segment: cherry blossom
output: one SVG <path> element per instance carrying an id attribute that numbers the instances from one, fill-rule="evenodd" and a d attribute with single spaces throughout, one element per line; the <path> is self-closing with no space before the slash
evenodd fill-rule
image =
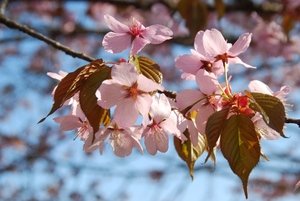
<path id="1" fill-rule="evenodd" d="M 206 57 L 211 58 L 211 57 L 215 58 L 215 62 L 220 61 L 227 64 L 241 64 L 248 68 L 256 68 L 252 66 L 243 62 L 238 56 L 240 54 L 246 51 L 249 46 L 251 39 L 252 34 L 250 33 L 246 33 L 242 34 L 234 44 L 227 43 L 220 31 L 216 29 L 210 29 L 212 30 L 207 30 L 203 33 L 203 37 L 199 39 L 203 42 L 203 50 L 201 46 L 201 50 L 205 52 Z"/>
<path id="2" fill-rule="evenodd" d="M 130 52 L 131 55 L 134 55 L 141 51 L 147 44 L 159 44 L 167 40 L 171 39 L 173 34 L 170 29 L 162 25 L 156 24 L 157 25 L 152 25 L 148 27 L 144 27 L 137 19 L 133 18 L 131 26 L 128 26 L 118 21 L 110 15 L 104 15 L 104 18 L 107 25 L 113 32 L 110 32 L 105 35 L 102 43 L 105 50 L 111 53 L 118 53 L 124 50 L 132 44 Z"/>
<path id="3" fill-rule="evenodd" d="M 149 113 L 151 118 L 150 122 L 143 132 L 143 136 L 145 137 L 145 144 L 147 151 L 152 155 L 154 155 L 158 152 L 156 151 L 165 152 L 168 150 L 168 133 L 174 135 L 180 139 L 185 140 L 186 138 L 178 129 L 176 126 L 176 122 L 170 117 L 171 111 L 171 107 L 169 102 L 167 98 L 164 94 L 161 94 L 159 98 L 157 96 L 153 96 L 153 101 Z"/>
<path id="4" fill-rule="evenodd" d="M 136 146 L 141 153 L 143 153 L 143 149 L 139 141 L 141 138 L 141 127 L 131 127 L 123 128 L 119 126 L 114 122 L 113 121 L 110 125 L 98 131 L 95 135 L 95 139 L 93 143 L 91 143 L 93 138 L 91 135 L 87 141 L 86 142 L 84 146 L 84 149 L 89 152 L 93 151 L 99 147 L 101 155 L 103 151 L 103 145 L 104 141 L 108 138 L 109 135 L 109 140 L 116 156 L 120 157 L 124 157 L 130 155 L 132 152 L 133 147 Z"/>
<path id="5" fill-rule="evenodd" d="M 116 105 L 113 118 L 118 125 L 124 127 L 131 127 L 137 120 L 140 113 L 143 117 L 143 125 L 147 125 L 148 114 L 152 101 L 151 95 L 148 93 L 154 91 L 159 90 L 163 91 L 165 89 L 162 86 L 147 78 L 143 75 L 138 73 L 134 65 L 130 63 L 120 63 L 112 67 L 111 75 L 112 79 L 106 80 L 102 83 L 98 90 L 97 89 L 96 95 L 98 98 L 98 104 L 105 109 L 109 109 L 115 105 Z"/>
<path id="6" fill-rule="evenodd" d="M 74 99 L 71 104 L 71 108 L 70 113 L 64 116 L 55 117 L 54 120 L 55 122 L 60 124 L 60 129 L 64 131 L 72 130 L 77 129 L 77 136 L 82 140 L 86 140 L 88 137 L 93 131 L 93 130 L 89 123 L 80 106 L 79 103 L 78 96 L 76 101 L 76 99 Z"/>

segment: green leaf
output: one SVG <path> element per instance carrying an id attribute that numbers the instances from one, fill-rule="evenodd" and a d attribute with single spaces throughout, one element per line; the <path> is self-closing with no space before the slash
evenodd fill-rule
<path id="1" fill-rule="evenodd" d="M 254 110 L 261 113 L 266 113 L 264 114 L 268 116 L 268 121 L 264 118 L 265 121 L 268 126 L 278 132 L 281 136 L 286 137 L 284 134 L 283 130 L 286 116 L 285 109 L 284 105 L 283 105 L 282 101 L 274 96 L 266 94 L 252 92 L 251 94 L 255 102 L 263 111 L 262 111 L 256 107 L 250 104 L 250 107 Z"/>
<path id="2" fill-rule="evenodd" d="M 142 74 L 148 78 L 154 81 L 159 84 L 161 84 L 163 79 L 162 73 L 161 73 L 159 65 L 149 58 L 145 56 L 139 56 L 137 60 L 138 62 L 139 68 Z"/>
<path id="3" fill-rule="evenodd" d="M 221 134 L 222 129 L 225 122 L 226 122 L 229 111 L 230 108 L 225 108 L 225 109 L 218 111 L 214 113 L 208 118 L 205 130 L 207 140 L 208 144 L 208 155 L 205 161 L 206 163 L 207 161 L 207 160 L 210 156 L 216 146 L 218 140 Z"/>
<path id="4" fill-rule="evenodd" d="M 108 125 L 110 122 L 110 115 L 109 110 L 104 109 L 100 107 L 97 103 L 97 98 L 95 94 L 97 90 L 100 86 L 104 80 L 108 79 L 110 76 L 111 68 L 107 66 L 102 66 L 98 71 L 89 76 L 85 83 L 81 89 L 79 95 L 79 100 L 81 108 L 88 120 L 93 129 L 94 134 L 98 131 L 101 124 Z"/>
<path id="5" fill-rule="evenodd" d="M 243 114 L 234 114 L 227 120 L 223 127 L 221 135 L 220 142 L 221 150 L 225 158 L 227 159 L 232 170 L 242 181 L 245 194 L 246 198 L 248 197 L 247 188 L 248 181 L 249 175 L 254 167 L 256 166 L 259 160 L 261 153 L 260 145 L 254 125 L 250 118 Z"/>
<path id="6" fill-rule="evenodd" d="M 38 123 L 40 123 L 44 121 L 48 116 L 52 114 L 58 109 L 63 106 L 64 102 L 74 96 L 74 94 L 80 90 L 86 80 L 91 74 L 100 69 L 100 68 L 103 64 L 103 59 L 99 59 L 94 61 L 87 65 L 81 67 L 76 70 L 75 71 L 68 74 L 61 80 L 56 89 L 54 93 L 54 102 L 52 107 L 50 111 L 47 116 L 41 119 Z"/>
<path id="7" fill-rule="evenodd" d="M 206 149 L 207 145 L 206 141 L 203 135 L 199 134 L 198 135 L 198 145 L 194 147 L 190 139 L 190 135 L 188 130 L 187 128 L 184 132 L 184 134 L 188 139 L 183 143 L 181 143 L 181 140 L 175 137 L 174 138 L 174 142 L 175 148 L 177 152 L 181 159 L 187 163 L 190 173 L 191 178 L 193 179 L 194 177 L 194 165 L 197 160 L 202 154 Z"/>
<path id="8" fill-rule="evenodd" d="M 205 3 L 201 2 L 202 1 L 188 0 L 180 0 L 177 5 L 177 9 L 186 22 L 186 27 L 189 29 L 191 38 L 194 38 L 199 30 L 205 29 L 207 23 L 208 17 L 208 12 Z"/>

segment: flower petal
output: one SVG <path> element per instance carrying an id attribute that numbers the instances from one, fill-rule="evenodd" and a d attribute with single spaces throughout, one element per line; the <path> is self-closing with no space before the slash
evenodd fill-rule
<path id="1" fill-rule="evenodd" d="M 134 55 L 139 53 L 147 44 L 150 44 L 150 41 L 148 39 L 137 36 L 136 36 L 132 42 L 131 50 L 130 51 L 130 55 Z"/>
<path id="2" fill-rule="evenodd" d="M 163 42 L 172 38 L 173 32 L 167 27 L 162 25 L 156 24 L 157 25 L 152 25 L 148 27 L 144 30 L 142 35 L 146 38 L 153 44 L 159 44 Z M 154 35 L 153 33 L 154 31 Z"/>
<path id="3" fill-rule="evenodd" d="M 129 127 L 134 125 L 138 118 L 139 113 L 135 103 L 133 99 L 131 98 L 126 98 L 119 102 L 114 112 L 114 114 L 113 118 L 117 124 L 118 125 L 125 128 L 125 127 Z"/>
<path id="4" fill-rule="evenodd" d="M 104 37 L 102 44 L 104 47 L 105 51 L 109 52 L 110 53 L 119 53 L 123 51 L 130 46 L 131 40 L 131 35 L 127 33 L 120 33 L 108 32 Z"/>
<path id="5" fill-rule="evenodd" d="M 131 86 L 137 81 L 138 75 L 137 71 L 134 65 L 130 63 L 128 63 L 122 62 L 122 63 L 114 65 L 112 68 L 112 70 L 111 75 L 112 79 L 118 82 L 122 85 L 129 86 Z"/>
<path id="6" fill-rule="evenodd" d="M 102 83 L 99 88 L 96 92 L 96 96 L 98 97 L 98 105 L 106 109 L 108 109 L 115 105 L 127 95 L 127 91 L 118 83 L 111 79 L 112 80 L 106 80 L 103 82 Z"/>
<path id="7" fill-rule="evenodd" d="M 219 91 L 219 84 L 218 80 L 215 75 L 214 73 L 210 73 L 202 69 L 201 69 L 197 72 L 196 77 L 196 81 L 201 91 L 202 92 L 207 95 L 209 95 L 213 94 L 218 91 Z"/>
<path id="8" fill-rule="evenodd" d="M 241 35 L 231 48 L 230 48 L 228 52 L 230 56 L 236 56 L 246 51 L 249 46 L 250 42 L 251 42 L 251 38 L 252 34 L 250 33 L 243 33 L 245 34 Z"/>
<path id="9" fill-rule="evenodd" d="M 146 92 L 152 92 L 158 90 L 163 91 L 164 89 L 165 88 L 161 85 L 148 78 L 141 74 L 139 75 L 138 76 L 138 80 L 137 78 L 138 85 L 138 89 L 143 91 Z"/>
<path id="10" fill-rule="evenodd" d="M 200 134 L 204 135 L 205 133 L 205 129 L 208 118 L 213 114 L 214 110 L 210 105 L 206 105 L 201 108 L 200 109 L 196 116 L 195 123 L 196 121 L 196 125 Z"/>
<path id="11" fill-rule="evenodd" d="M 211 56 L 214 57 L 220 54 L 227 52 L 228 48 L 227 42 L 225 40 L 221 32 L 216 29 L 210 29 L 212 30 L 207 30 L 204 32 L 203 39 L 203 46 L 205 50 L 206 53 Z"/>
<path id="12" fill-rule="evenodd" d="M 185 54 L 180 56 L 179 56 L 175 58 L 175 67 L 181 70 L 186 73 L 190 73 L 195 75 L 202 65 L 201 58 L 193 54 Z"/>
<path id="13" fill-rule="evenodd" d="M 143 125 L 146 126 L 148 121 L 148 115 L 152 101 L 152 99 L 150 95 L 148 94 L 142 94 L 138 96 L 135 103 L 136 105 L 136 107 L 139 112 L 143 117 Z"/>
<path id="14" fill-rule="evenodd" d="M 113 17 L 107 14 L 105 16 L 104 14 L 104 19 L 108 27 L 113 31 L 117 33 L 126 33 L 130 31 L 129 28 L 129 27 L 122 23 L 118 21 Z"/>

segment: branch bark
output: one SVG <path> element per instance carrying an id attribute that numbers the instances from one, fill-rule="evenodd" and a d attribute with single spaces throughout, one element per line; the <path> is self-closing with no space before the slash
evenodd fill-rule
<path id="1" fill-rule="evenodd" d="M 285 121 L 285 123 L 290 123 L 297 124 L 300 129 L 300 119 L 298 119 L 286 118 Z"/>
<path id="2" fill-rule="evenodd" d="M 91 62 L 96 59 L 95 58 L 88 56 L 83 53 L 77 52 L 74 50 L 66 46 L 65 46 L 58 42 L 50 38 L 49 38 L 25 25 L 22 25 L 15 21 L 7 18 L 1 12 L 0 17 L 0 22 L 10 28 L 19 30 L 20 31 L 29 35 L 42 41 L 43 41 L 49 45 L 50 45 L 55 48 L 64 52 L 68 55 L 88 61 L 89 62 Z"/>

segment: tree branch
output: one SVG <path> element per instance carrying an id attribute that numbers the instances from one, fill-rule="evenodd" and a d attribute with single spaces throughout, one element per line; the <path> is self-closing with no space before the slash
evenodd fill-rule
<path id="1" fill-rule="evenodd" d="M 297 124 L 299 127 L 300 129 L 300 119 L 298 119 L 286 118 L 285 121 L 285 123 L 290 123 Z"/>
<path id="2" fill-rule="evenodd" d="M 1 13 L 0 16 L 0 22 L 10 28 L 15 29 L 16 29 L 29 35 L 40 40 L 45 42 L 55 48 L 62 51 L 71 56 L 75 58 L 75 57 L 91 62 L 96 59 L 81 53 L 77 52 L 72 49 L 68 47 L 63 45 L 56 41 L 47 37 L 40 33 L 32 29 L 25 25 L 22 25 L 14 21 L 7 18 Z M 2 12 L 3 3 L 1 7 L 1 12 Z"/>

